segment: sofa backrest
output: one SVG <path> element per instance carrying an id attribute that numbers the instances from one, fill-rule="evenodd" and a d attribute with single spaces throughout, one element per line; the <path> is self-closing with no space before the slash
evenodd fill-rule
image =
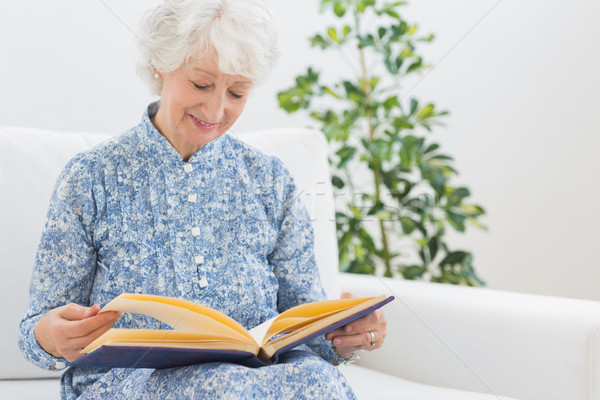
<path id="1" fill-rule="evenodd" d="M 0 366 L 0 379 L 11 379 L 56 376 L 27 363 L 17 348 L 18 322 L 26 310 L 30 276 L 50 197 L 56 178 L 68 160 L 76 154 L 111 136 L 95 134 L 55 132 L 24 128 L 0 127 L 0 353 L 3 357 L 3 362 Z M 322 280 L 330 296 L 338 296 L 337 277 L 337 250 L 333 212 L 333 200 L 327 161 L 327 146 L 321 132 L 302 129 L 287 130 L 270 130 L 251 132 L 237 136 L 251 145 L 280 158 L 293 175 L 313 221 L 315 232 L 315 249 Z"/>

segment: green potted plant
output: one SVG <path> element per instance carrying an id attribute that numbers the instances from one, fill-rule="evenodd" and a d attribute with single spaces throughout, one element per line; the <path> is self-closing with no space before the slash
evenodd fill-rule
<path id="1" fill-rule="evenodd" d="M 452 165 L 453 158 L 440 152 L 440 145 L 431 141 L 428 133 L 449 112 L 438 110 L 435 105 L 402 95 L 402 82 L 429 68 L 417 52 L 417 45 L 433 41 L 433 35 L 419 36 L 417 25 L 404 21 L 399 10 L 406 2 L 385 2 L 374 0 L 321 0 L 321 12 L 331 12 L 339 23 L 310 38 L 310 44 L 325 51 L 338 51 L 355 60 L 356 76 L 340 78 L 337 82 L 323 82 L 320 73 L 311 67 L 297 77 L 293 86 L 277 94 L 280 107 L 290 113 L 305 111 L 316 122 L 330 144 L 331 153 L 332 181 L 336 197 L 336 220 L 339 251 L 340 269 L 346 272 L 392 276 L 474 286 L 484 284 L 474 270 L 472 254 L 468 251 L 451 249 L 447 242 L 447 229 L 464 232 L 469 223 L 485 230 L 479 218 L 486 213 L 481 206 L 466 202 L 471 193 L 467 187 L 455 187 L 450 180 L 458 173 Z M 370 177 L 367 184 L 359 182 L 364 175 Z"/>

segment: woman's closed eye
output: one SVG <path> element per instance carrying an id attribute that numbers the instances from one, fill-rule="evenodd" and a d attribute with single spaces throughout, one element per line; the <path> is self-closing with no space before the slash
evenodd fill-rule
<path id="1" fill-rule="evenodd" d="M 240 99 L 244 97 L 246 95 L 238 93 L 237 93 L 233 91 L 229 91 L 230 95 L 236 99 Z"/>
<path id="2" fill-rule="evenodd" d="M 227 91 L 233 98 L 238 99 L 245 97 L 245 93 L 241 93 L 231 90 Z M 199 90 L 206 90 L 212 88 L 212 85 L 203 85 L 192 82 L 195 88 Z"/>
<path id="3" fill-rule="evenodd" d="M 203 90 L 209 89 L 212 86 L 208 85 L 201 85 L 194 83 L 193 84 L 196 89 Z"/>

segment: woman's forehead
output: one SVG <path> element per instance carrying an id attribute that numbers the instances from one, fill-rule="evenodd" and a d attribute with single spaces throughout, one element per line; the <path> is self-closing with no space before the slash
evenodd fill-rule
<path id="1" fill-rule="evenodd" d="M 223 72 L 219 67 L 217 62 L 218 62 L 217 56 L 212 55 L 207 57 L 196 57 L 189 59 L 186 65 L 187 69 L 193 74 L 204 75 L 216 80 L 224 80 L 231 84 L 242 85 L 252 85 L 253 81 L 248 78 L 238 74 L 231 74 Z"/>

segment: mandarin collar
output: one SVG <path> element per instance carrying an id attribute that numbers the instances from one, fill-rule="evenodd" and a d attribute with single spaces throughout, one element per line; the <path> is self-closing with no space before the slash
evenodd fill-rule
<path id="1" fill-rule="evenodd" d="M 161 134 L 152 122 L 151 118 L 155 116 L 159 107 L 159 101 L 150 104 L 147 108 L 142 118 L 142 125 L 149 141 L 150 147 L 158 153 L 156 155 L 164 161 L 169 160 L 177 164 L 183 164 L 187 162 L 182 160 L 181 156 L 171 144 L 166 137 Z M 228 132 L 214 139 L 195 152 L 190 158 L 188 163 L 200 164 L 213 162 L 216 158 L 224 155 L 224 147 L 229 138 Z"/>

